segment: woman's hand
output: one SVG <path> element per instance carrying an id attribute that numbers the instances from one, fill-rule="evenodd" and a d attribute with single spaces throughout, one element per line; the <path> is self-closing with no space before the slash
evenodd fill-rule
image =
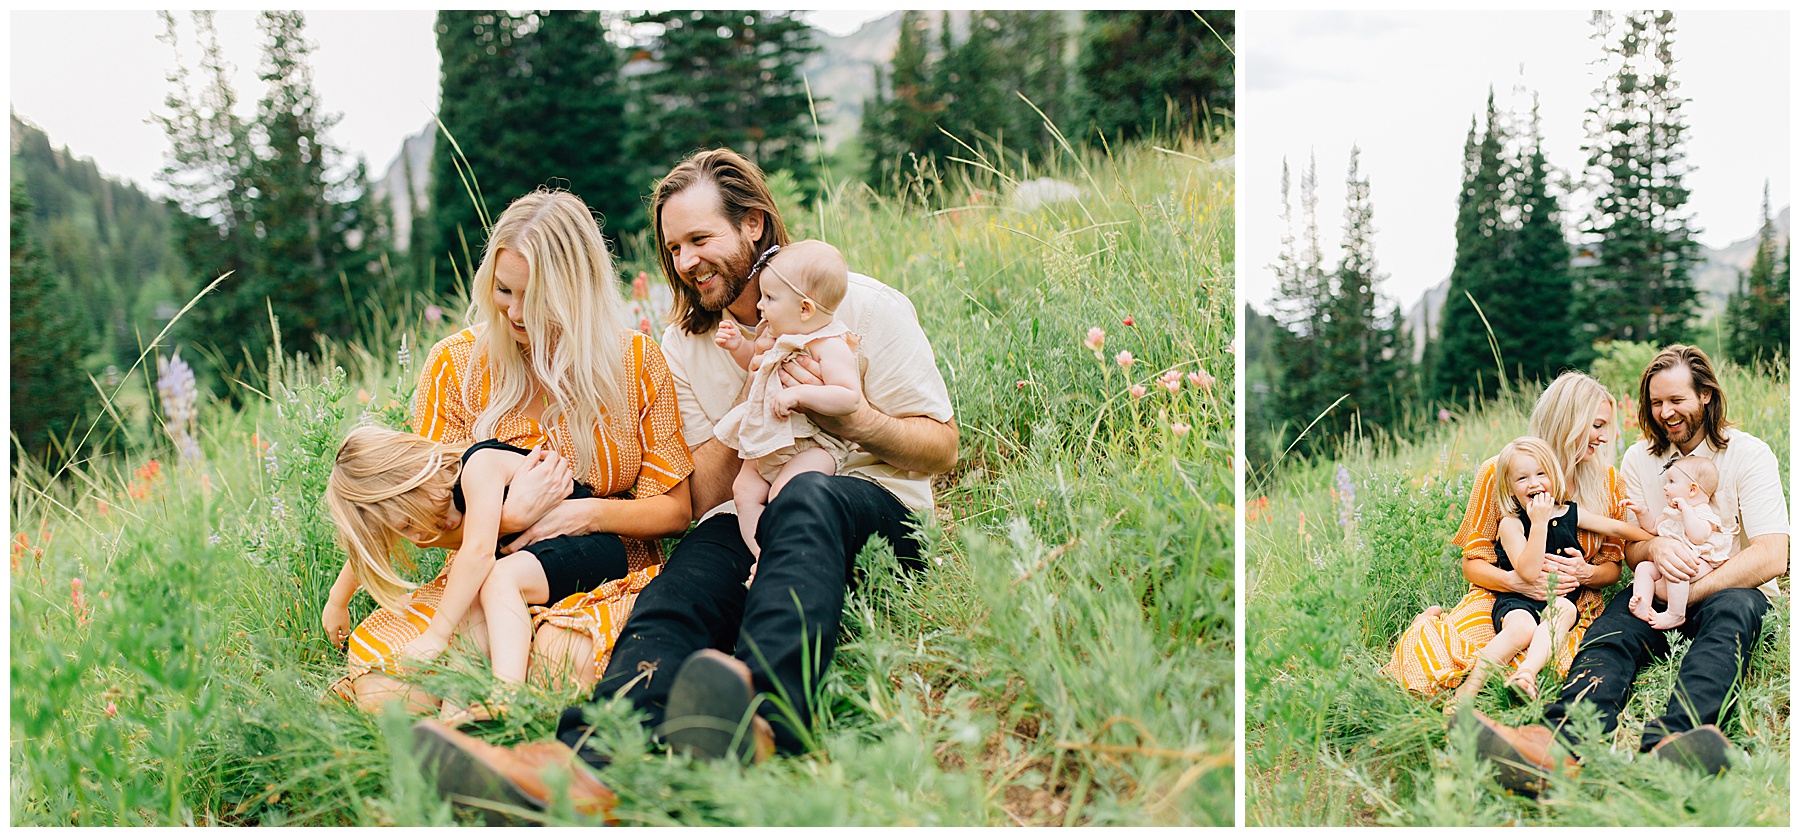
<path id="1" fill-rule="evenodd" d="M 1550 597 L 1542 584 L 1532 584 L 1525 579 L 1515 570 L 1505 572 L 1505 583 L 1510 591 L 1527 597 L 1535 601 L 1545 601 Z"/>
<path id="2" fill-rule="evenodd" d="M 1586 584 L 1593 577 L 1593 567 L 1586 562 L 1579 549 L 1569 548 L 1562 553 L 1546 553 L 1544 557 L 1544 573 L 1555 573 L 1556 579 L 1555 595 L 1563 596 Z"/>
<path id="3" fill-rule="evenodd" d="M 573 489 L 573 471 L 567 459 L 547 447 L 540 446 L 528 454 L 511 481 L 502 508 L 501 531 L 505 533 L 517 532 L 532 526 L 571 494 Z"/>
<path id="4" fill-rule="evenodd" d="M 347 603 L 328 601 L 322 610 L 321 622 L 325 635 L 334 646 L 342 647 L 346 644 L 350 629 L 350 616 Z"/>
<path id="5" fill-rule="evenodd" d="M 553 506 L 500 550 L 503 555 L 509 555 L 536 542 L 563 535 L 581 535 L 595 531 L 583 504 L 588 501 L 578 501 L 571 503 L 564 503 Z"/>

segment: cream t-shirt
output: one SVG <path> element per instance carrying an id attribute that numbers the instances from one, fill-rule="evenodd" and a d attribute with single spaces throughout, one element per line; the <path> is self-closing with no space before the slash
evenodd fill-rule
<path id="1" fill-rule="evenodd" d="M 1742 431 L 1728 428 L 1725 432 L 1727 447 L 1721 451 L 1713 448 L 1703 439 L 1692 454 L 1711 460 L 1719 475 L 1719 486 L 1710 503 L 1723 522 L 1736 524 L 1737 534 L 1730 554 L 1735 555 L 1757 537 L 1769 534 L 1789 534 L 1789 520 L 1776 456 L 1765 442 Z M 1626 451 L 1620 466 L 1627 496 L 1636 502 L 1654 519 L 1660 518 L 1667 505 L 1666 495 L 1661 489 L 1664 480 L 1663 465 L 1680 454 L 1671 448 L 1660 459 L 1650 454 L 1647 441 L 1640 440 Z M 1771 597 L 1779 592 L 1776 580 L 1772 579 L 1758 588 Z"/>
<path id="2" fill-rule="evenodd" d="M 866 276 L 850 272 L 847 290 L 834 315 L 861 339 L 855 353 L 867 361 L 862 380 L 865 399 L 871 407 L 893 418 L 921 416 L 947 422 L 954 416 L 947 388 L 910 300 L 900 292 Z M 749 376 L 714 339 L 714 331 L 688 335 L 677 323 L 667 326 L 660 344 L 675 382 L 685 441 L 692 448 L 714 438 L 714 426 L 736 402 Z M 867 479 L 885 488 L 911 510 L 928 512 L 932 509 L 931 474 L 892 467 L 853 443 L 840 473 Z M 729 500 L 702 516 L 735 511 Z M 747 338 L 753 338 L 757 326 L 739 323 Z"/>

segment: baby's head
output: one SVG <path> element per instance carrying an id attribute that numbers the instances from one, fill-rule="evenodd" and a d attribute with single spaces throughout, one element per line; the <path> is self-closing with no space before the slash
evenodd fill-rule
<path id="1" fill-rule="evenodd" d="M 1522 436 L 1504 446 L 1496 458 L 1496 475 L 1501 481 L 1501 504 L 1509 514 L 1520 515 L 1532 496 L 1547 492 L 1554 502 L 1562 502 L 1565 490 L 1562 469 L 1554 453 L 1546 442 L 1536 436 Z"/>
<path id="2" fill-rule="evenodd" d="M 339 540 L 359 581 L 381 605 L 394 607 L 413 586 L 393 570 L 399 540 L 430 541 L 461 522 L 450 498 L 460 472 L 461 446 L 439 444 L 419 436 L 370 425 L 353 428 L 339 447 L 324 494 L 325 503 L 339 533 Z"/>
<path id="3" fill-rule="evenodd" d="M 816 331 L 832 321 L 834 313 L 846 293 L 848 278 L 846 262 L 836 247 L 818 240 L 804 240 L 782 246 L 764 265 L 759 274 L 760 297 L 758 309 L 765 323 L 773 327 L 778 334 L 805 333 Z"/>
<path id="4" fill-rule="evenodd" d="M 1666 468 L 1664 491 L 1669 501 L 1680 499 L 1693 503 L 1708 502 L 1717 489 L 1719 476 L 1713 461 L 1703 457 L 1689 455 L 1675 460 Z"/>

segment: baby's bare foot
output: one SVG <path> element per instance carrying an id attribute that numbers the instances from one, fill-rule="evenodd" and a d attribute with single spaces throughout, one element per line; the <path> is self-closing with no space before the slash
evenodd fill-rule
<path id="1" fill-rule="evenodd" d="M 1634 615 L 1647 622 L 1651 622 L 1655 615 L 1647 596 L 1633 594 L 1629 601 L 1629 611 Z"/>
<path id="2" fill-rule="evenodd" d="M 1672 613 L 1665 611 L 1661 613 L 1653 613 L 1645 620 L 1650 626 L 1659 630 L 1668 630 L 1676 628 L 1685 623 L 1685 615 Z"/>

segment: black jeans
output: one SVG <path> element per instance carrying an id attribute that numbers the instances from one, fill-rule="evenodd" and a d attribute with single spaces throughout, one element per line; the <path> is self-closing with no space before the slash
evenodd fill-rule
<path id="1" fill-rule="evenodd" d="M 756 710 L 770 722 L 779 750 L 792 753 L 805 749 L 799 731 L 811 725 L 811 697 L 834 655 L 846 591 L 853 580 L 855 558 L 871 535 L 884 536 L 904 563 L 917 564 L 919 551 L 910 513 L 892 494 L 872 482 L 855 477 L 809 473 L 796 476 L 766 508 L 756 532 L 762 551 L 754 585 L 744 588 L 753 557 L 739 534 L 736 516 L 719 514 L 698 525 L 679 542 L 660 575 L 643 588 L 591 699 L 596 703 L 620 693 L 648 714 L 652 729 L 661 724 L 670 686 L 682 662 L 695 651 L 712 648 L 731 653 L 750 667 L 755 691 L 785 701 L 794 710 L 800 730 L 774 700 L 764 699 Z M 564 711 L 557 738 L 574 747 L 585 733 L 579 706 Z M 604 758 L 581 747 L 581 756 L 597 766 Z"/>
<path id="2" fill-rule="evenodd" d="M 1687 608 L 1687 621 L 1676 629 L 1693 641 L 1680 663 L 1675 687 L 1663 716 L 1646 723 L 1639 751 L 1649 751 L 1666 736 L 1688 731 L 1702 725 L 1719 723 L 1732 709 L 1738 685 L 1760 632 L 1768 601 L 1762 591 L 1748 587 L 1722 590 Z M 1628 590 L 1617 593 L 1586 633 L 1557 702 L 1545 707 L 1545 719 L 1561 734 L 1571 705 L 1581 699 L 1596 705 L 1605 732 L 1611 734 L 1630 696 L 1636 675 L 1645 664 L 1670 654 L 1666 633 L 1653 628 L 1630 612 Z"/>

